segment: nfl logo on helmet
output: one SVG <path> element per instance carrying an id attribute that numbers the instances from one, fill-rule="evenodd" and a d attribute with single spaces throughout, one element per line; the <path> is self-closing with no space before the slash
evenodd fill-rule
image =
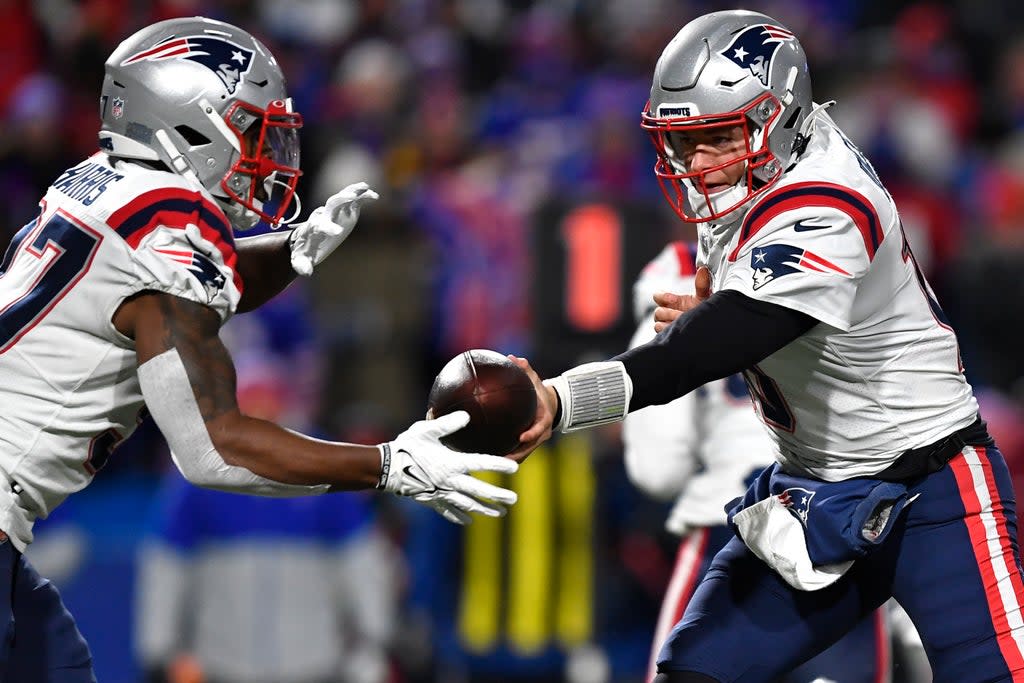
<path id="1" fill-rule="evenodd" d="M 746 28 L 738 34 L 721 54 L 739 66 L 748 70 L 759 79 L 764 86 L 768 86 L 772 60 L 783 42 L 795 40 L 794 34 L 782 27 L 765 24 L 760 24 Z"/>
<path id="2" fill-rule="evenodd" d="M 253 62 L 254 52 L 225 39 L 212 36 L 191 36 L 182 38 L 171 37 L 146 50 L 137 53 L 121 61 L 121 67 L 142 61 L 159 61 L 171 59 L 182 59 L 199 63 L 217 74 L 229 92 L 233 94 L 242 78 L 250 69 Z"/>

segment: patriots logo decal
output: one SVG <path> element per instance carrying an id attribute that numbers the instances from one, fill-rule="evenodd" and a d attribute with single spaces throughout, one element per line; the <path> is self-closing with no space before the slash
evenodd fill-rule
<path id="1" fill-rule="evenodd" d="M 196 62 L 210 69 L 221 79 L 229 93 L 233 94 L 244 76 L 250 69 L 253 63 L 254 51 L 238 45 L 221 37 L 209 36 L 190 36 L 186 37 L 171 37 L 148 49 L 134 54 L 121 62 L 121 67 L 143 61 L 161 61 L 171 59 L 181 59 Z"/>
<path id="2" fill-rule="evenodd" d="M 753 270 L 753 289 L 756 290 L 778 278 L 796 272 L 805 272 L 828 273 L 852 278 L 850 273 L 809 250 L 787 244 L 774 244 L 755 248 L 751 253 L 750 265 Z"/>
<path id="3" fill-rule="evenodd" d="M 793 487 L 785 490 L 777 496 L 781 504 L 790 510 L 801 522 L 806 527 L 809 514 L 810 502 L 814 496 L 815 492 L 799 487 Z"/>
<path id="4" fill-rule="evenodd" d="M 184 265 L 203 286 L 211 300 L 226 285 L 226 279 L 219 267 L 206 255 L 197 250 L 154 248 L 155 251 L 176 262 Z"/>
<path id="5" fill-rule="evenodd" d="M 770 70 L 773 58 L 781 45 L 785 42 L 796 40 L 794 34 L 779 26 L 761 24 L 748 27 L 737 34 L 727 48 L 720 53 L 739 66 L 748 70 L 761 81 L 762 85 L 768 86 Z"/>

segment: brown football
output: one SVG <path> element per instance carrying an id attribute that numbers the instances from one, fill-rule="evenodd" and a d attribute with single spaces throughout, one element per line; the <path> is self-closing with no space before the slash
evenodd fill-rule
<path id="1" fill-rule="evenodd" d="M 466 410 L 470 416 L 470 424 L 441 440 L 447 446 L 457 451 L 507 455 L 519 445 L 519 435 L 533 423 L 537 408 L 536 393 L 528 374 L 504 355 L 490 350 L 474 349 L 460 354 L 447 363 L 435 379 L 429 395 L 428 407 L 431 417 L 438 417 L 459 410 Z"/>

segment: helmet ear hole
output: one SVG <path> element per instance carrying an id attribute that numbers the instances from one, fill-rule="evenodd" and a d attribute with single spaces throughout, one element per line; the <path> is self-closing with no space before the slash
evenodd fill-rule
<path id="1" fill-rule="evenodd" d="M 195 147 L 205 145 L 211 143 L 211 140 L 206 136 L 192 127 L 185 125 L 179 125 L 174 128 L 188 143 L 190 146 Z"/>

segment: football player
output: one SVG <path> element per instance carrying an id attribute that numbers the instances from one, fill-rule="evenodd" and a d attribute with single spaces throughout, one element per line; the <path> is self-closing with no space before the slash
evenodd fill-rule
<path id="1" fill-rule="evenodd" d="M 653 646 L 646 681 L 653 680 L 659 648 L 684 611 L 716 553 L 734 536 L 723 509 L 730 501 L 742 495 L 753 478 L 772 462 L 770 442 L 753 408 L 742 374 L 711 382 L 668 404 L 648 407 L 626 415 L 623 426 L 624 460 L 630 481 L 653 498 L 674 501 L 664 527 L 680 539 L 673 571 L 664 596 L 653 639 Z M 829 649 L 788 673 L 784 680 L 789 683 L 809 683 L 829 680 L 847 683 L 888 683 L 891 671 L 889 623 L 884 610 L 876 610 Z M 634 313 L 639 324 L 630 344 L 631 349 L 655 337 L 652 321 L 655 293 L 695 291 L 698 298 L 708 298 L 709 270 L 695 271 L 696 245 L 673 241 L 647 265 L 634 285 Z"/>
<path id="2" fill-rule="evenodd" d="M 896 206 L 868 162 L 812 97 L 806 57 L 794 33 L 764 14 L 737 10 L 705 14 L 684 26 L 666 47 L 657 64 L 643 122 L 658 152 L 655 172 L 670 203 L 683 220 L 698 225 L 698 263 L 710 269 L 712 295 L 701 303 L 692 295 L 658 296 L 657 337 L 608 361 L 582 365 L 537 386 L 540 401 L 536 423 L 521 436 L 520 459 L 555 429 L 573 430 L 622 419 L 628 411 L 669 402 L 711 381 L 742 371 L 761 419 L 768 425 L 776 460 L 728 511 L 736 536 L 720 551 L 659 654 L 657 683 L 770 681 L 830 645 L 893 595 L 918 629 L 937 681 L 1024 681 L 1024 589 L 1018 552 L 1014 496 L 1004 458 L 989 435 L 960 361 L 957 339 L 905 240 Z"/>
<path id="3" fill-rule="evenodd" d="M 452 522 L 467 523 L 471 511 L 497 517 L 516 494 L 470 476 L 473 471 L 513 472 L 517 464 L 505 458 L 448 451 L 438 440 L 468 423 L 465 412 L 416 423 L 391 442 L 369 447 L 313 439 L 238 412 L 233 362 L 218 336 L 222 323 L 239 309 L 253 308 L 284 287 L 296 273 L 307 274 L 344 240 L 354 226 L 362 203 L 377 196 L 362 183 L 344 189 L 295 228 L 236 242 L 233 232 L 262 220 L 281 227 L 299 211 L 293 200 L 300 173 L 298 138 L 301 117 L 291 106 L 281 69 L 265 45 L 235 26 L 203 18 L 184 18 L 152 24 L 126 39 L 107 60 L 102 90 L 99 152 L 62 174 L 44 194 L 39 213 L 13 239 L 0 266 L 0 476 L 0 619 L 6 630 L 0 645 L 0 681 L 94 681 L 88 648 L 56 592 L 20 556 L 32 539 L 33 520 L 46 516 L 70 494 L 84 487 L 148 410 L 170 445 L 176 465 L 196 485 L 268 496 L 297 496 L 375 487 L 430 505 Z"/>

